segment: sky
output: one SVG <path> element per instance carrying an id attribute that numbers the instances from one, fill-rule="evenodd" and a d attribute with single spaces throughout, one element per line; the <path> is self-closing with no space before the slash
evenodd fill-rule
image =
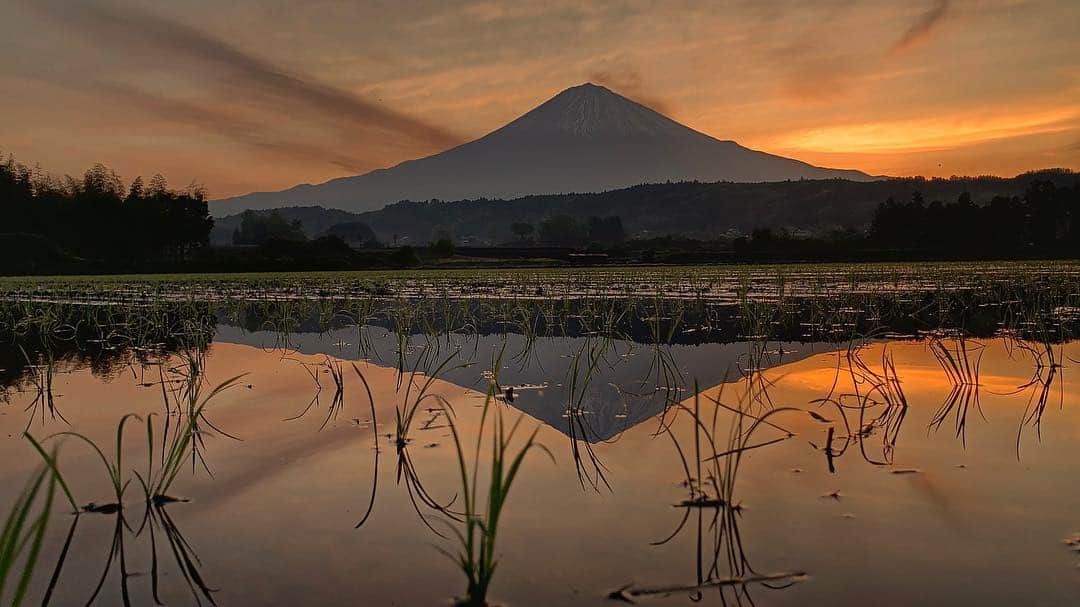
<path id="1" fill-rule="evenodd" d="M 163 173 L 174 187 L 201 182 L 215 198 L 352 175 L 434 153 L 488 133 L 568 87 L 588 81 L 607 86 L 708 135 L 823 166 L 858 169 L 878 175 L 1007 175 L 1050 166 L 1080 169 L 1080 3 L 1076 0 L 865 0 L 625 1 L 547 0 L 543 2 L 443 1 L 247 0 L 0 0 L 0 152 L 53 173 L 79 174 L 96 161 L 111 167 L 126 179 Z"/>

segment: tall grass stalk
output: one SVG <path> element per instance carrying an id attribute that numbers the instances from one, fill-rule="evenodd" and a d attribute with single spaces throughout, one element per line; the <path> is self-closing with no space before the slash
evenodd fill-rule
<path id="1" fill-rule="evenodd" d="M 471 469 L 463 440 L 449 410 L 447 412 L 458 461 L 464 507 L 462 519 L 458 526 L 450 526 L 459 544 L 456 555 L 440 548 L 443 553 L 456 562 L 467 578 L 466 596 L 459 600 L 458 605 L 471 607 L 487 605 L 487 595 L 498 564 L 496 545 L 500 520 L 512 486 L 527 454 L 536 447 L 552 455 L 537 439 L 538 427 L 532 432 L 520 447 L 512 450 L 511 443 L 525 416 L 521 414 L 508 430 L 501 411 L 496 403 L 494 414 L 492 410 L 497 382 L 492 381 L 482 409 Z M 489 481 L 485 496 L 480 489 L 479 470 L 485 434 L 490 434 Z"/>
<path id="2" fill-rule="evenodd" d="M 399 451 L 408 444 L 410 432 L 415 415 L 421 404 L 430 400 L 449 413 L 451 408 L 444 397 L 428 392 L 433 384 L 445 371 L 467 367 L 470 364 L 461 364 L 447 369 L 450 362 L 459 355 L 459 351 L 455 350 L 440 363 L 421 385 L 417 383 L 416 378 L 421 358 L 417 360 L 412 369 L 405 391 L 403 404 L 395 409 L 395 442 Z M 413 400 L 412 398 L 414 385 L 418 389 Z"/>
<path id="3" fill-rule="evenodd" d="M 190 456 L 193 462 L 202 460 L 199 452 L 202 442 L 200 424 L 205 423 L 216 431 L 226 436 L 230 436 L 208 422 L 205 417 L 205 411 L 210 401 L 225 390 L 235 385 L 244 375 L 237 376 L 223 382 L 206 394 L 202 394 L 202 382 L 197 373 L 190 375 L 175 404 L 179 419 L 174 428 L 171 419 L 174 406 L 165 395 L 166 421 L 159 448 L 155 440 L 154 413 L 145 418 L 147 453 L 145 476 L 137 470 L 132 472 L 143 489 L 146 502 L 167 499 L 167 492 Z M 115 436 L 115 451 L 111 459 L 95 441 L 83 434 L 72 431 L 61 432 L 50 437 L 70 436 L 88 445 L 104 466 L 114 493 L 114 508 L 123 509 L 124 496 L 132 481 L 124 464 L 124 437 L 128 421 L 144 421 L 138 414 L 130 413 L 123 416 L 117 425 Z M 160 450 L 159 459 L 155 466 L 155 453 Z M 203 461 L 204 469 L 210 470 Z"/>
<path id="4" fill-rule="evenodd" d="M 168 417 L 162 439 L 160 460 L 155 468 L 154 462 L 155 440 L 153 414 L 147 416 L 146 425 L 147 447 L 148 451 L 146 473 L 145 477 L 136 471 L 135 474 L 143 488 L 147 501 L 164 498 L 189 457 L 196 454 L 197 445 L 201 445 L 201 436 L 200 421 L 206 421 L 205 411 L 211 400 L 224 391 L 234 386 L 245 375 L 239 375 L 222 382 L 203 397 L 201 388 L 202 382 L 197 380 L 185 387 L 182 414 L 175 431 L 170 432 Z M 230 436 L 215 427 L 211 426 L 220 433 Z M 204 461 L 202 466 L 209 472 Z"/>
<path id="5" fill-rule="evenodd" d="M 55 466 L 55 451 L 48 455 L 35 440 L 26 435 L 47 462 L 29 481 L 17 498 L 6 518 L 0 537 L 0 602 L 11 607 L 18 607 L 25 601 L 31 580 L 37 567 L 58 489 L 62 491 L 74 507 L 75 501 Z"/>

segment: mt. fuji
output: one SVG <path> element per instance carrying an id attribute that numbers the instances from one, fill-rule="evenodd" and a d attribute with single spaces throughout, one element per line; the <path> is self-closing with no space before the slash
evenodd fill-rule
<path id="1" fill-rule="evenodd" d="M 875 178 L 859 171 L 821 168 L 804 162 L 746 148 L 732 141 L 719 140 L 694 130 L 602 86 L 585 84 L 567 89 L 508 124 L 476 140 L 427 157 L 356 176 L 335 179 L 319 185 L 304 184 L 279 192 L 259 192 L 210 203 L 212 215 L 225 216 L 245 210 L 315 205 L 357 212 L 370 211 L 401 200 L 500 198 L 507 199 L 533 194 L 598 192 L 640 184 L 673 181 L 709 181 L 758 182 L 837 178 L 864 182 Z"/>

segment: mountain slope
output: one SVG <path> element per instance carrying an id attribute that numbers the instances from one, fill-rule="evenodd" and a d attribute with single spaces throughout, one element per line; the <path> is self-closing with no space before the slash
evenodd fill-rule
<path id="1" fill-rule="evenodd" d="M 866 181 L 873 178 L 858 171 L 819 168 L 803 162 L 745 148 L 732 141 L 721 141 L 694 130 L 600 86 L 585 84 L 564 91 L 505 126 L 477 140 L 428 157 L 354 177 L 340 178 L 318 185 L 304 184 L 281 192 L 255 193 L 211 203 L 212 214 L 222 216 L 248 209 L 314 205 L 357 211 L 373 210 L 400 200 L 510 198 L 543 193 L 598 192 L 637 184 L 687 180 L 753 182 L 837 178 Z"/>

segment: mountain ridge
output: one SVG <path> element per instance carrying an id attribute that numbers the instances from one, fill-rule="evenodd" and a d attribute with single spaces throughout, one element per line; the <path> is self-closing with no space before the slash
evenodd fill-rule
<path id="1" fill-rule="evenodd" d="M 900 201 L 910 200 L 916 191 L 928 201 L 954 201 L 965 192 L 978 204 L 986 204 L 997 196 L 1021 196 L 1034 181 L 1049 181 L 1060 187 L 1072 186 L 1080 174 L 1066 169 L 1045 169 L 1011 177 L 893 178 L 861 182 L 839 179 L 790 181 L 752 184 L 725 182 L 678 182 L 641 185 L 598 193 L 534 195 L 508 200 L 477 199 L 448 202 L 398 202 L 375 211 L 352 213 L 309 206 L 284 208 L 279 211 L 289 221 L 299 218 L 308 237 L 325 235 L 338 222 L 364 222 L 383 243 L 391 243 L 397 235 L 402 243 L 425 244 L 446 233 L 458 243 L 495 244 L 517 240 L 510 230 L 512 223 L 532 223 L 535 227 L 546 218 L 565 214 L 583 222 L 590 217 L 620 217 L 628 236 L 669 236 L 711 239 L 732 230 L 746 234 L 757 228 L 787 228 L 814 233 L 826 233 L 838 227 L 861 229 L 871 220 L 876 206 L 890 198 Z M 212 244 L 227 245 L 242 216 L 238 214 L 216 220 L 211 237 Z"/>
<path id="2" fill-rule="evenodd" d="M 477 139 L 433 155 L 354 176 L 336 178 L 320 184 L 301 184 L 282 191 L 253 193 L 211 202 L 211 213 L 220 217 L 245 210 L 317 205 L 357 212 L 371 211 L 401 200 L 458 200 L 482 198 L 510 199 L 535 194 L 592 193 L 655 182 L 696 180 L 709 181 L 766 182 L 799 179 L 841 178 L 867 182 L 876 178 L 859 171 L 816 167 L 804 162 L 746 148 L 733 141 L 718 139 L 693 129 L 602 86 L 586 83 L 563 91 L 505 125 Z"/>

